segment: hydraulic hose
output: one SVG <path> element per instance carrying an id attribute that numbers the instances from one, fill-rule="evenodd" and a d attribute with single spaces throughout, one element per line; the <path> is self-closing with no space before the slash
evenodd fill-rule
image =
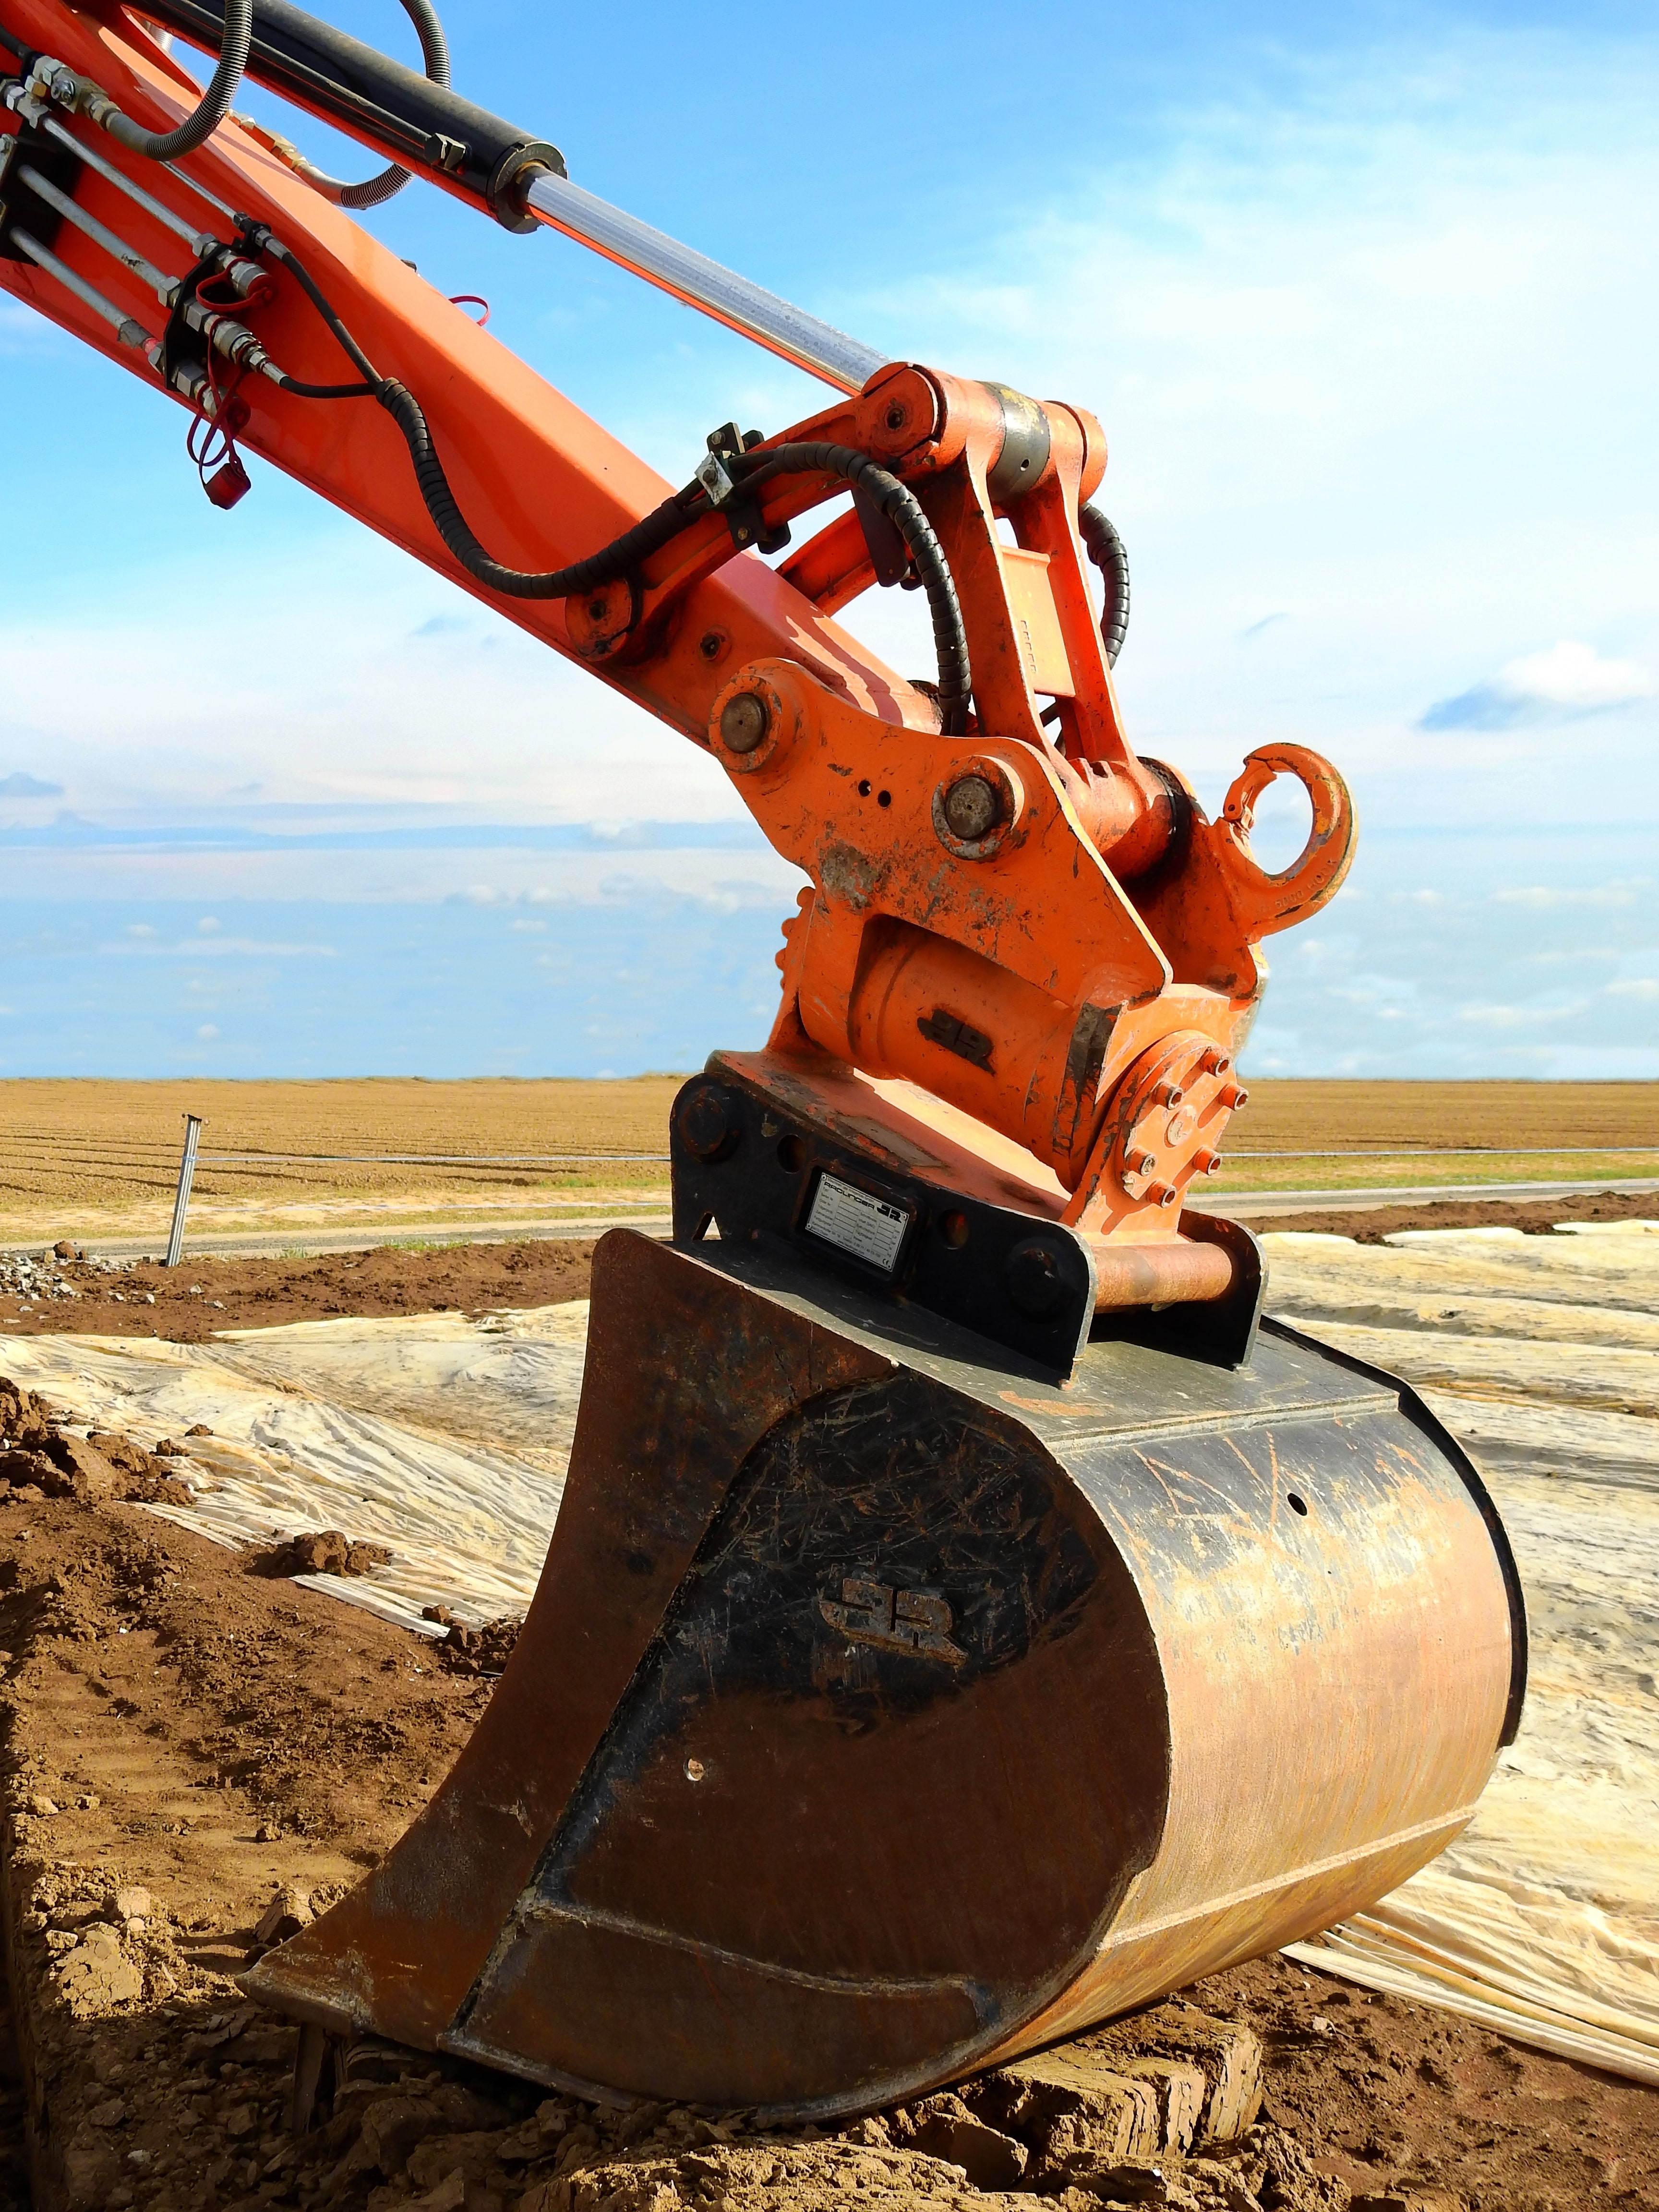
<path id="1" fill-rule="evenodd" d="M 394 163 L 361 183 L 344 183 L 319 169 L 286 140 L 263 131 L 261 136 L 296 174 L 332 203 L 355 211 L 370 209 L 386 203 L 410 181 L 410 172 Z M 443 27 L 429 0 L 401 0 L 419 35 L 428 80 L 447 90 L 451 83 L 450 58 Z"/>
<path id="2" fill-rule="evenodd" d="M 160 162 L 171 162 L 200 147 L 228 113 L 246 62 L 252 33 L 253 0 L 226 0 L 223 35 L 218 64 L 196 110 L 173 131 L 163 134 L 147 131 L 111 105 L 97 118 L 112 137 L 130 149 Z"/>
<path id="3" fill-rule="evenodd" d="M 362 385 L 307 386 L 284 377 L 283 383 L 299 396 L 328 398 L 373 396 L 393 419 L 409 448 L 422 501 L 447 550 L 472 577 L 502 596 L 530 599 L 562 599 L 593 592 L 621 580 L 714 507 L 708 494 L 696 481 L 674 494 L 622 535 L 586 558 L 556 570 L 537 573 L 509 568 L 489 555 L 465 520 L 434 445 L 429 425 L 419 402 L 402 382 L 380 375 L 319 287 L 295 255 L 263 225 L 245 222 L 244 238 L 250 251 L 265 251 L 292 273 L 362 379 Z M 830 442 L 800 441 L 731 458 L 737 486 L 747 494 L 777 476 L 830 474 L 865 494 L 896 527 L 929 602 L 939 667 L 938 695 L 944 734 L 963 734 L 971 696 L 971 666 L 960 605 L 946 557 L 921 504 L 905 484 L 866 454 Z"/>
<path id="4" fill-rule="evenodd" d="M 1100 618 L 1100 628 L 1109 665 L 1115 666 L 1126 636 L 1130 611 L 1130 578 L 1126 550 L 1115 527 L 1100 509 L 1086 504 L 1079 511 L 1079 532 L 1089 556 L 1101 574 L 1104 588 L 1104 601 Z"/>
<path id="5" fill-rule="evenodd" d="M 430 429 L 419 403 L 403 384 L 379 374 L 301 261 L 264 225 L 249 225 L 244 234 L 251 250 L 265 252 L 292 274 L 363 380 L 359 385 L 313 386 L 285 377 L 283 386 L 299 396 L 319 398 L 374 398 L 392 416 L 410 449 L 418 487 L 434 526 L 454 558 L 477 580 L 506 596 L 531 599 L 562 598 L 594 591 L 624 577 L 641 562 L 678 534 L 708 503 L 701 486 L 694 483 L 672 497 L 621 537 L 585 560 L 550 573 L 513 570 L 490 557 L 465 520 L 432 441 Z"/>
<path id="6" fill-rule="evenodd" d="M 626 577 L 641 562 L 678 535 L 708 505 L 706 495 L 695 484 L 670 497 L 618 538 L 591 556 L 552 572 L 526 572 L 506 567 L 489 555 L 465 522 L 432 442 L 429 428 L 418 402 L 402 383 L 390 378 L 378 380 L 374 394 L 401 430 L 413 460 L 417 483 L 432 520 L 450 552 L 477 580 L 505 596 L 534 599 L 561 599 L 597 590 Z"/>
<path id="7" fill-rule="evenodd" d="M 781 474 L 832 473 L 865 494 L 898 530 L 928 601 L 939 667 L 939 700 L 943 733 L 960 736 L 965 730 L 972 686 L 969 653 L 957 594 L 944 551 L 919 501 L 907 486 L 866 454 L 832 443 L 801 441 L 764 450 L 738 464 L 738 479 L 745 491 Z"/>
<path id="8" fill-rule="evenodd" d="M 383 381 L 324 294 L 298 258 L 264 226 L 241 217 L 242 234 L 251 252 L 264 252 L 291 272 L 319 314 L 364 380 L 362 396 L 376 396 Z M 347 387 L 318 387 L 344 394 Z M 357 396 L 357 388 L 353 388 L 350 396 Z"/>

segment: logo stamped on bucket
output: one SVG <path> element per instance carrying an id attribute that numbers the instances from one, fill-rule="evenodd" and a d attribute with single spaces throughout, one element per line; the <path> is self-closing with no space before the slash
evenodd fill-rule
<path id="1" fill-rule="evenodd" d="M 821 1597 L 818 1606 L 824 1620 L 850 1641 L 942 1660 L 953 1667 L 964 1664 L 967 1654 L 949 1638 L 954 1618 L 950 1604 L 936 1589 L 896 1589 L 870 1579 L 849 1577 L 842 1581 L 841 1601 Z"/>

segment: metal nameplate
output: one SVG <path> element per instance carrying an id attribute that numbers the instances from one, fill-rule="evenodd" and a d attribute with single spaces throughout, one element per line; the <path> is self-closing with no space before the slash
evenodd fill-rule
<path id="1" fill-rule="evenodd" d="M 818 1177 L 805 1224 L 807 1233 L 890 1275 L 894 1272 L 913 1217 L 911 1210 L 890 1200 L 883 1199 L 826 1172 Z"/>

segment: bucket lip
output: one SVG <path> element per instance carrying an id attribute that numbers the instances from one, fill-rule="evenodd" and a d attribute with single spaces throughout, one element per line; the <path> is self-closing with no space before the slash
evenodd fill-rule
<path id="1" fill-rule="evenodd" d="M 1491 1540 L 1504 1585 L 1510 1616 L 1511 1661 L 1510 1688 L 1497 1748 L 1508 1748 L 1516 1739 L 1524 1707 L 1528 1674 L 1529 1641 L 1523 1589 L 1518 1568 L 1501 1515 L 1476 1464 L 1466 1449 L 1409 1383 L 1388 1370 L 1364 1360 L 1276 1317 L 1266 1316 L 1261 1324 L 1262 1334 L 1312 1351 L 1333 1364 L 1395 1393 L 1401 1411 L 1426 1435 L 1458 1474 L 1476 1507 Z"/>

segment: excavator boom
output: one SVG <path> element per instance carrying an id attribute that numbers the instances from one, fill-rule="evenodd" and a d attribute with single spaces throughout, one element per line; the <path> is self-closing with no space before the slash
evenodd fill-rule
<path id="1" fill-rule="evenodd" d="M 1510 1549 L 1475 1468 L 1402 1385 L 1262 1318 L 1263 1262 L 1248 1232 L 1189 1204 L 1246 1097 L 1236 1064 L 1266 981 L 1260 945 L 1334 896 L 1352 860 L 1355 817 L 1340 775 L 1304 747 L 1253 751 L 1214 821 L 1176 771 L 1134 751 L 1112 678 L 1128 609 L 1121 544 L 1093 501 L 1107 456 L 1086 410 L 874 352 L 582 191 L 555 149 L 456 94 L 429 0 L 412 0 L 424 77 L 279 1 L 0 1 L 0 285 L 181 405 L 209 497 L 234 507 L 257 452 L 685 734 L 811 883 L 784 931 L 779 1012 L 763 1050 L 716 1054 L 674 1104 L 672 1243 L 613 1231 L 596 1254 L 588 1359 L 568 1483 L 534 1606 L 477 1735 L 410 1832 L 357 1890 L 246 1978 L 256 1996 L 302 2021 L 301 2112 L 331 2039 L 371 2032 L 609 2098 L 663 2097 L 822 2118 L 949 2081 L 1322 1925 L 1406 1877 L 1460 1831 L 1520 1714 L 1525 1629 Z M 830 404 L 777 434 L 720 426 L 684 486 L 668 486 L 352 220 L 414 173 L 520 233 L 553 226 L 823 379 Z M 393 166 L 343 185 L 230 105 L 246 76 L 342 127 Z M 837 620 L 872 586 L 925 596 L 937 665 L 901 678 Z M 1313 827 L 1289 869 L 1264 871 L 1249 842 L 1261 791 L 1283 775 L 1307 788 Z M 207 93 L 173 58 L 168 31 L 216 55 Z"/>

